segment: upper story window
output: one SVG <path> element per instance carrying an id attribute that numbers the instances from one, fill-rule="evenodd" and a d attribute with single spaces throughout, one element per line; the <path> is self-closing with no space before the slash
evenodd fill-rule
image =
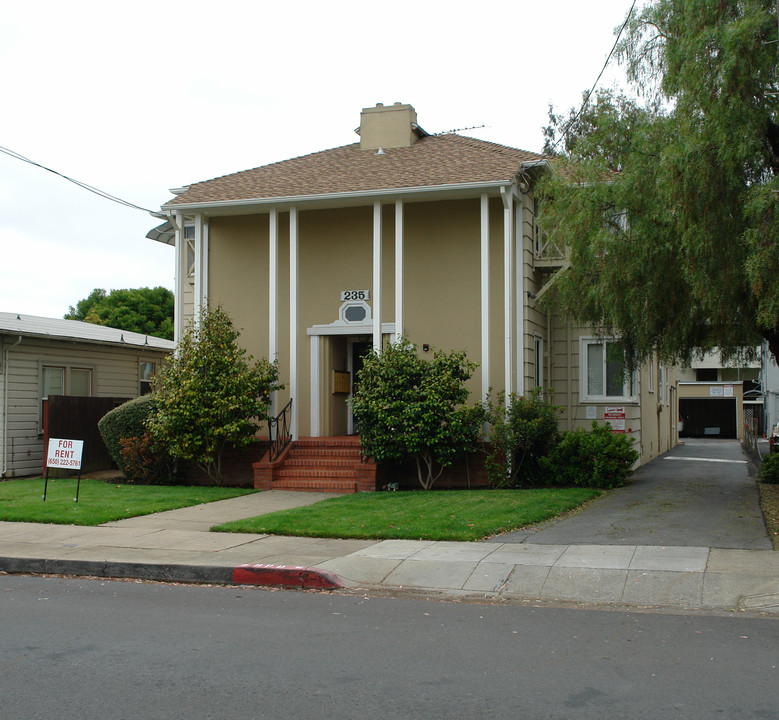
<path id="1" fill-rule="evenodd" d="M 628 373 L 621 350 L 616 343 L 596 338 L 582 338 L 580 348 L 580 395 L 582 401 L 634 401 L 636 394 L 636 381 L 633 373 Z"/>
<path id="2" fill-rule="evenodd" d="M 195 247 L 194 243 L 195 237 L 195 226 L 191 224 L 189 225 L 184 225 L 183 232 L 183 237 L 186 243 L 187 261 L 187 277 L 194 277 L 195 271 Z"/>

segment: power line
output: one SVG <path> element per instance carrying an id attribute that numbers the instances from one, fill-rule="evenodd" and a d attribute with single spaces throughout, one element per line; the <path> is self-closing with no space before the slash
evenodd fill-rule
<path id="1" fill-rule="evenodd" d="M 0 146 L 0 152 L 58 176 L 76 185 L 105 199 L 112 201 L 130 208 L 149 213 L 155 212 L 143 207 L 142 207 L 75 179 L 61 173 L 53 169 L 36 162 L 10 149 Z"/>
<path id="2" fill-rule="evenodd" d="M 615 41 L 595 81 L 583 101 L 581 106 L 574 116 L 566 125 L 560 137 L 550 149 L 553 154 L 557 146 L 567 135 L 569 130 L 582 113 L 589 102 L 591 97 L 612 57 L 621 37 L 622 33 L 627 25 L 633 13 L 637 0 L 633 0 L 631 7 L 618 33 Z"/>

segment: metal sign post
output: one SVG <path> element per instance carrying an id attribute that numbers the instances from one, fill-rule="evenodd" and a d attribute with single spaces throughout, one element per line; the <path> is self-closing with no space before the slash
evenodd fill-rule
<path id="1" fill-rule="evenodd" d="M 46 501 L 48 478 L 48 467 L 74 469 L 78 469 L 78 476 L 76 494 L 74 501 L 78 502 L 80 486 L 82 454 L 84 441 L 66 439 L 50 438 L 47 453 L 45 478 L 43 500 Z"/>

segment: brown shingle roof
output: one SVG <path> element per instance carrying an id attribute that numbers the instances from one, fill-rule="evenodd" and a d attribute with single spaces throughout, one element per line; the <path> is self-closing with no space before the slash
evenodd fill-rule
<path id="1" fill-rule="evenodd" d="M 523 162 L 542 159 L 541 155 L 493 143 L 452 134 L 423 137 L 410 147 L 391 148 L 378 155 L 375 150 L 362 150 L 358 143 L 327 150 L 194 184 L 164 206 L 310 196 L 484 182 L 510 182 Z"/>

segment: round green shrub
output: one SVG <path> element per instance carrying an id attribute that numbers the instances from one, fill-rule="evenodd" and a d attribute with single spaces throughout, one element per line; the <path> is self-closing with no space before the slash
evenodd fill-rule
<path id="1" fill-rule="evenodd" d="M 765 457 L 762 461 L 760 469 L 760 481 L 767 484 L 779 484 L 779 453 L 775 452 Z"/>
<path id="2" fill-rule="evenodd" d="M 98 428 L 110 455 L 119 468 L 125 473 L 121 444 L 120 440 L 127 438 L 141 438 L 147 430 L 146 419 L 156 408 L 155 402 L 152 395 L 145 395 L 121 405 L 109 412 L 98 421 Z"/>
<path id="3" fill-rule="evenodd" d="M 632 447 L 632 439 L 624 434 L 613 433 L 609 425 L 599 425 L 594 421 L 591 430 L 580 429 L 563 433 L 561 440 L 548 456 L 541 458 L 541 465 L 546 474 L 548 484 L 600 488 L 611 488 L 623 485 L 632 472 L 632 466 L 639 457 L 639 453 Z"/>

